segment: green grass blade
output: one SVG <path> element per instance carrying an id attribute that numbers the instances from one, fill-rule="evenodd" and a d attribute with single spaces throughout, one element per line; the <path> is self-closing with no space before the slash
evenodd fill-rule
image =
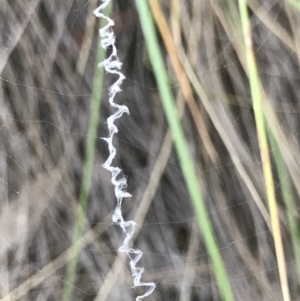
<path id="1" fill-rule="evenodd" d="M 290 301 L 290 296 L 287 277 L 287 273 L 285 261 L 284 250 L 282 240 L 278 210 L 275 194 L 269 149 L 266 130 L 263 106 L 262 99 L 261 84 L 252 45 L 252 35 L 246 0 L 239 0 L 239 5 L 244 41 L 244 48 L 247 64 L 247 68 L 250 87 L 254 112 L 258 138 L 263 169 L 266 190 L 270 213 L 272 230 L 273 234 L 275 248 L 282 291 L 284 301 Z"/>
<path id="2" fill-rule="evenodd" d="M 298 0 L 288 0 L 289 3 L 297 9 L 300 10 L 300 1 Z"/>
<path id="3" fill-rule="evenodd" d="M 71 258 L 67 266 L 67 272 L 65 280 L 65 284 L 61 301 L 67 301 L 71 299 L 72 290 L 76 275 L 76 270 L 78 258 L 81 246 L 77 241 L 81 237 L 84 226 L 84 223 L 86 214 L 87 202 L 91 184 L 91 179 L 95 153 L 95 147 L 97 135 L 97 129 L 99 122 L 100 109 L 103 85 L 104 72 L 104 68 L 99 68 L 97 64 L 101 62 L 106 58 L 106 53 L 99 43 L 97 51 L 96 64 L 93 82 L 93 87 L 90 110 L 90 115 L 87 138 L 86 145 L 86 155 L 84 163 L 83 170 L 79 201 L 77 208 L 72 245 Z M 110 14 L 112 5 L 110 4 L 106 9 L 106 15 Z M 100 22 L 100 27 L 106 25 L 105 20 L 101 19 Z"/>
<path id="4" fill-rule="evenodd" d="M 209 255 L 212 262 L 216 277 L 220 289 L 220 293 L 224 301 L 233 301 L 234 299 L 220 252 L 218 248 L 215 236 L 206 209 L 199 184 L 188 148 L 184 134 L 176 109 L 174 100 L 168 83 L 168 79 L 167 75 L 155 32 L 154 25 L 147 2 L 147 0 L 137 0 L 136 3 L 142 27 L 145 37 L 148 49 L 149 56 L 151 61 L 161 96 L 164 109 L 172 134 L 173 138 L 189 193 L 195 209 L 199 225 L 202 232 Z"/>
<path id="5" fill-rule="evenodd" d="M 287 218 L 292 241 L 298 277 L 299 284 L 300 282 L 300 235 L 299 231 L 297 213 L 297 209 L 294 201 L 291 183 L 288 176 L 287 178 L 288 171 L 285 165 L 283 158 L 276 141 L 270 130 L 268 130 L 268 134 L 271 146 L 276 168 L 278 174 L 279 180 L 279 184 L 281 189 L 284 202 L 286 209 Z"/>

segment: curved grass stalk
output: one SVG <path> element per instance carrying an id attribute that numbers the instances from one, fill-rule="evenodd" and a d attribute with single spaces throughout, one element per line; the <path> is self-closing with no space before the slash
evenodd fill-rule
<path id="1" fill-rule="evenodd" d="M 203 234 L 204 239 L 210 258 L 212 262 L 222 298 L 226 301 L 233 301 L 234 299 L 221 255 L 217 245 L 216 239 L 205 206 L 202 194 L 189 151 L 188 150 L 185 137 L 175 106 L 173 97 L 169 87 L 167 75 L 156 37 L 152 18 L 149 12 L 150 11 L 146 0 L 137 0 L 136 3 L 139 14 L 142 27 L 147 44 L 149 56 L 152 63 L 155 75 L 159 88 L 165 113 L 170 127 L 177 152 L 179 156 L 180 163 L 190 196 L 195 209 L 199 226 Z"/>

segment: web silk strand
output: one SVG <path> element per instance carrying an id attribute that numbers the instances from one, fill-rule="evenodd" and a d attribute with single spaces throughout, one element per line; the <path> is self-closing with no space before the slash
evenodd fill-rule
<path id="1" fill-rule="evenodd" d="M 108 23 L 105 27 L 101 28 L 99 32 L 101 39 L 101 47 L 105 49 L 111 47 L 112 51 L 109 57 L 99 64 L 99 67 L 104 67 L 107 73 L 117 75 L 118 78 L 109 89 L 109 104 L 116 110 L 107 120 L 109 134 L 107 138 L 102 138 L 108 143 L 109 157 L 103 165 L 104 168 L 111 172 L 112 177 L 111 181 L 114 186 L 115 194 L 117 201 L 117 205 L 112 217 L 113 222 L 121 227 L 125 235 L 125 238 L 122 245 L 119 249 L 120 252 L 125 252 L 130 259 L 130 267 L 133 278 L 134 285 L 133 288 L 138 287 L 145 287 L 149 289 L 142 295 L 137 297 L 135 301 L 140 301 L 151 294 L 155 290 L 156 284 L 152 282 L 142 282 L 141 278 L 144 271 L 144 267 L 137 267 L 138 262 L 144 253 L 140 250 L 132 247 L 132 238 L 134 234 L 136 225 L 137 225 L 133 220 L 125 221 L 122 214 L 122 199 L 131 197 L 131 194 L 126 191 L 127 185 L 127 179 L 122 173 L 122 168 L 112 166 L 112 162 L 116 155 L 116 149 L 113 144 L 114 135 L 118 132 L 118 127 L 113 123 L 125 113 L 130 114 L 127 106 L 115 103 L 114 100 L 117 93 L 121 91 L 121 85 L 125 77 L 120 71 L 122 64 L 118 58 L 116 46 L 115 47 L 116 38 L 112 28 L 114 25 L 114 21 L 102 13 L 103 9 L 108 6 L 111 0 L 102 0 L 102 4 L 94 11 L 95 16 L 99 18 L 104 18 Z"/>

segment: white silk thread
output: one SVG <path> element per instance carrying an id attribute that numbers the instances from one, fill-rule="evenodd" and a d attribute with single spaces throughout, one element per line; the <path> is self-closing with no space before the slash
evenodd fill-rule
<path id="1" fill-rule="evenodd" d="M 134 220 L 125 221 L 122 214 L 122 199 L 131 197 L 131 194 L 126 191 L 127 185 L 127 180 L 125 176 L 121 174 L 123 170 L 118 167 L 112 166 L 112 162 L 116 155 L 116 149 L 113 144 L 114 135 L 118 132 L 118 127 L 113 123 L 125 113 L 129 114 L 128 107 L 122 104 L 118 104 L 113 101 L 117 93 L 121 91 L 121 85 L 125 77 L 120 71 L 122 64 L 118 58 L 117 51 L 115 44 L 116 40 L 115 35 L 112 29 L 114 25 L 114 21 L 102 13 L 102 10 L 107 7 L 111 0 L 102 0 L 102 4 L 94 11 L 95 16 L 107 20 L 108 24 L 99 30 L 101 41 L 101 47 L 106 50 L 108 47 L 112 47 L 112 52 L 109 57 L 99 64 L 99 67 L 104 67 L 107 73 L 117 75 L 118 78 L 109 89 L 109 104 L 117 110 L 107 119 L 109 134 L 108 138 L 102 138 L 108 143 L 109 153 L 109 157 L 103 165 L 104 168 L 110 171 L 112 176 L 111 181 L 115 188 L 115 195 L 118 202 L 112 217 L 113 222 L 121 227 L 125 235 L 125 238 L 122 245 L 119 249 L 120 252 L 125 252 L 130 259 L 130 267 L 133 278 L 134 286 L 132 287 L 148 287 L 148 290 L 142 295 L 136 297 L 136 301 L 140 301 L 151 294 L 157 285 L 153 282 L 142 282 L 141 278 L 144 271 L 144 267 L 137 267 L 137 264 L 143 254 L 141 250 L 132 247 L 131 240 L 134 234 L 136 225 L 137 225 Z M 120 179 L 117 179 L 117 177 L 121 175 Z"/>

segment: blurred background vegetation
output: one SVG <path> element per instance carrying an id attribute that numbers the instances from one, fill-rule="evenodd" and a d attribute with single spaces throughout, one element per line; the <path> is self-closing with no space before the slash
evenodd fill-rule
<path id="1" fill-rule="evenodd" d="M 116 121 L 120 130 L 115 139 L 117 154 L 114 164 L 122 168 L 128 179 L 128 191 L 134 196 L 124 201 L 123 209 L 126 219 L 134 219 L 138 224 L 134 245 L 145 252 L 139 264 L 146 268 L 142 280 L 158 283 L 154 293 L 145 300 L 178 300 L 182 301 L 243 300 L 300 300 L 299 196 L 300 192 L 299 138 L 300 52 L 300 7 L 297 0 L 242 0 L 238 1 L 208 0 L 137 0 L 113 0 L 107 11 L 115 22 L 114 30 L 120 59 L 123 63 L 122 71 L 126 77 L 116 101 L 127 105 L 131 113 Z M 1 0 L 0 5 L 0 196 L 0 301 L 24 300 L 134 300 L 144 290 L 134 289 L 127 256 L 117 251 L 124 238 L 121 229 L 111 223 L 111 215 L 115 207 L 115 197 L 110 174 L 101 166 L 108 156 L 107 143 L 100 138 L 108 135 L 106 119 L 113 112 L 108 103 L 108 89 L 115 79 L 96 66 L 107 54 L 99 47 L 100 20 L 92 13 L 99 4 L 97 0 Z"/>

